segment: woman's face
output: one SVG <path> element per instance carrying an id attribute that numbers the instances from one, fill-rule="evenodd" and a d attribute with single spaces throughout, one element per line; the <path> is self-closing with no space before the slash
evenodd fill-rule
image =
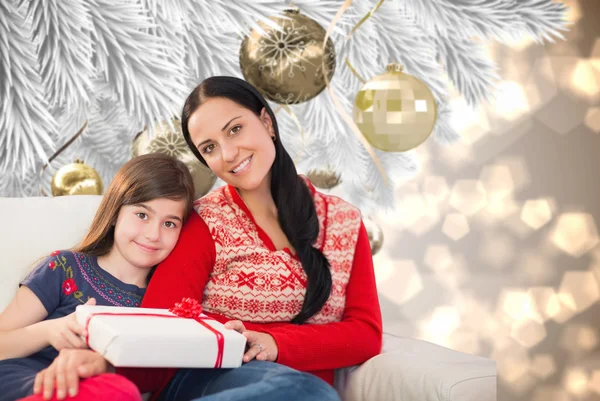
<path id="1" fill-rule="evenodd" d="M 261 112 L 261 116 L 257 116 L 251 111 L 229 99 L 219 97 L 209 99 L 196 110 L 190 117 L 188 123 L 188 128 L 192 141 L 213 172 L 225 182 L 241 190 L 252 191 L 264 185 L 269 188 L 270 170 L 275 158 L 275 147 L 273 141 L 272 121 L 264 108 Z"/>

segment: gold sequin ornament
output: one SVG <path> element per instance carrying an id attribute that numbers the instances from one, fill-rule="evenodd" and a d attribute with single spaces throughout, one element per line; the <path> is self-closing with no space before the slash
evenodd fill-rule
<path id="1" fill-rule="evenodd" d="M 313 169 L 307 172 L 307 176 L 312 184 L 316 187 L 320 189 L 331 189 L 335 187 L 341 183 L 340 175 L 328 167 L 329 168 L 323 169 Z"/>
<path id="2" fill-rule="evenodd" d="M 437 117 L 437 107 L 435 99 L 430 89 L 420 80 L 413 76 L 403 73 L 403 67 L 398 64 L 389 64 L 386 72 L 373 78 L 362 87 L 356 96 L 353 109 L 353 119 L 364 136 L 373 147 L 389 152 L 402 152 L 415 148 L 426 140 L 434 129 Z"/>
<path id="3" fill-rule="evenodd" d="M 240 67 L 245 79 L 256 88 L 268 99 L 281 104 L 295 104 L 307 101 L 318 95 L 326 86 L 325 73 L 329 81 L 334 75 L 336 55 L 334 45 L 330 38 L 323 47 L 326 31 L 319 24 L 307 16 L 300 14 L 298 10 L 286 10 L 284 14 L 288 19 L 270 17 L 278 25 L 279 29 L 260 23 L 264 33 L 253 30 L 244 38 L 240 50 Z"/>
<path id="4" fill-rule="evenodd" d="M 76 195 L 101 195 L 104 190 L 102 180 L 97 171 L 77 158 L 75 162 L 64 166 L 57 170 L 53 176 L 51 182 L 51 191 L 53 196 Z"/>
<path id="5" fill-rule="evenodd" d="M 152 153 L 161 153 L 169 155 L 178 159 L 185 163 L 189 170 L 193 179 L 195 190 L 195 198 L 199 198 L 205 195 L 213 186 L 217 178 L 212 171 L 198 160 L 193 154 L 186 143 L 181 130 L 181 124 L 179 119 L 173 118 L 171 121 L 172 127 L 165 121 L 155 124 L 154 131 L 154 136 L 150 136 L 147 129 L 141 132 L 134 138 L 131 148 L 132 157 Z"/>

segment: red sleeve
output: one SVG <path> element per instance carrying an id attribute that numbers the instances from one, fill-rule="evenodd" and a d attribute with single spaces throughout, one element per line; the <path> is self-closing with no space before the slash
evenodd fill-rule
<path id="1" fill-rule="evenodd" d="M 359 364 L 380 353 L 382 342 L 382 320 L 375 280 L 373 263 L 368 236 L 364 224 L 361 223 L 351 274 L 346 292 L 346 304 L 342 321 L 333 323 L 319 325 L 315 324 L 293 325 L 292 324 L 273 328 L 257 327 L 252 329 L 268 333 L 273 336 L 278 346 L 278 362 L 302 371 L 313 371 L 333 369 Z"/>
<path id="2" fill-rule="evenodd" d="M 194 298 L 201 302 L 204 289 L 215 261 L 216 255 L 214 243 L 207 224 L 193 211 L 182 229 L 177 244 L 171 253 L 157 268 L 149 284 L 143 299 L 141 307 L 152 308 L 169 308 L 184 297 Z M 124 375 L 136 384 L 142 393 L 155 391 L 161 389 L 170 379 L 177 369 L 155 368 L 117 368 L 117 373 Z"/>

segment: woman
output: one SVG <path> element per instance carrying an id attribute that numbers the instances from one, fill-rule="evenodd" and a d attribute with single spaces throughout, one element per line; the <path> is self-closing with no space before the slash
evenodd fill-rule
<path id="1" fill-rule="evenodd" d="M 242 367 L 231 370 L 201 369 L 182 369 L 178 371 L 163 369 L 117 369 L 139 386 L 142 392 L 159 391 L 159 400 L 187 400 L 206 395 L 229 394 L 231 400 L 262 399 L 335 399 L 330 387 L 317 394 L 325 383 L 306 379 L 315 376 L 285 370 L 280 381 L 272 380 L 272 362 L 304 372 L 309 372 L 333 385 L 334 369 L 359 364 L 378 354 L 381 348 L 382 326 L 368 236 L 357 209 L 338 198 L 318 193 L 306 178 L 298 176 L 292 160 L 281 143 L 274 113 L 260 93 L 245 81 L 230 77 L 212 77 L 202 82 L 187 98 L 182 115 L 182 129 L 186 141 L 196 156 L 227 184 L 195 202 L 195 212 L 182 230 L 178 244 L 171 254 L 157 269 L 142 303 L 142 307 L 169 308 L 184 297 L 199 299 L 206 314 L 245 335 L 249 346 Z"/>

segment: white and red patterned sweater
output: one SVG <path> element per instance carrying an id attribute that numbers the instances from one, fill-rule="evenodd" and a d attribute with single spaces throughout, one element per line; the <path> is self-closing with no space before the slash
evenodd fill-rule
<path id="1" fill-rule="evenodd" d="M 289 322 L 300 312 L 305 296 L 307 278 L 299 259 L 287 249 L 276 250 L 271 240 L 256 223 L 237 191 L 232 186 L 226 186 L 195 202 L 195 209 L 207 225 L 215 244 L 216 260 L 208 282 L 204 291 L 203 310 L 248 322 L 264 323 L 275 322 Z M 308 323 L 323 324 L 341 320 L 344 312 L 346 289 L 349 279 L 361 221 L 359 210 L 340 199 L 315 192 L 313 196 L 319 219 L 319 234 L 315 244 L 329 260 L 332 277 L 332 289 L 330 297 L 320 312 L 311 318 Z"/>
<path id="2" fill-rule="evenodd" d="M 219 188 L 197 201 L 195 207 L 199 214 L 193 214 L 183 228 L 177 245 L 169 257 L 159 265 L 148 287 L 141 307 L 168 308 L 185 297 L 203 299 L 204 312 L 222 323 L 236 318 L 244 321 L 246 329 L 268 333 L 274 338 L 278 346 L 278 362 L 299 370 L 311 372 L 333 384 L 333 369 L 359 364 L 379 353 L 381 348 L 382 323 L 376 288 L 372 258 L 367 234 L 357 209 L 338 198 L 319 193 L 308 183 L 317 207 L 320 229 L 319 236 L 315 244 L 327 257 L 331 265 L 333 285 L 330 297 L 320 312 L 311 318 L 307 324 L 297 325 L 289 323 L 301 307 L 305 291 L 306 276 L 298 259 L 286 249 L 277 250 L 265 232 L 257 225 L 236 190 L 230 186 Z M 171 369 L 118 369 L 136 383 L 142 392 L 157 391 L 165 385 L 175 372 Z"/>

